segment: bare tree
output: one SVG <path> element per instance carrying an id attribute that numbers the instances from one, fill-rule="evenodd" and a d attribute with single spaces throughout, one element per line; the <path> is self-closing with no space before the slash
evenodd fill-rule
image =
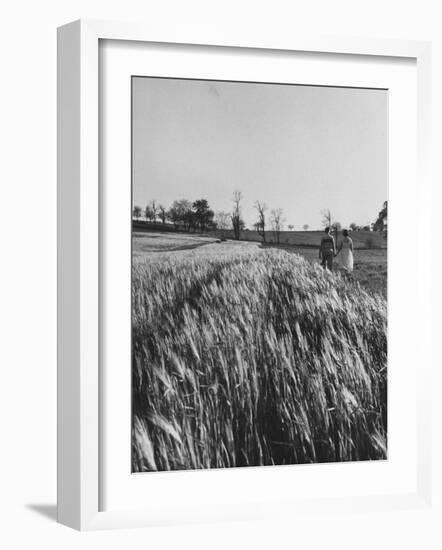
<path id="1" fill-rule="evenodd" d="M 140 218 L 142 211 L 141 207 L 137 206 L 134 206 L 133 209 L 133 217 L 137 219 Z"/>
<path id="2" fill-rule="evenodd" d="M 241 229 L 244 227 L 244 223 L 241 217 L 241 203 L 243 196 L 241 192 L 236 189 L 233 194 L 233 210 L 231 216 L 231 220 L 235 239 L 239 241 Z"/>
<path id="3" fill-rule="evenodd" d="M 230 225 L 230 221 L 231 217 L 229 213 L 224 211 L 217 211 L 215 217 L 215 221 L 217 228 L 218 229 L 222 231 L 229 229 Z"/>
<path id="4" fill-rule="evenodd" d="M 265 230 L 266 224 L 266 216 L 265 214 L 267 209 L 267 205 L 260 201 L 256 201 L 254 206 L 258 213 L 258 220 L 255 225 L 257 231 L 262 238 L 264 243 L 266 242 Z"/>
<path id="5" fill-rule="evenodd" d="M 324 209 L 326 210 L 321 211 L 322 219 L 322 224 L 324 228 L 327 227 L 332 227 L 332 215 L 329 209 Z"/>
<path id="6" fill-rule="evenodd" d="M 272 228 L 274 232 L 276 240 L 276 241 L 279 245 L 280 241 L 280 234 L 283 229 L 284 223 L 283 212 L 284 211 L 280 208 L 276 209 L 271 210 L 271 220 Z"/>
<path id="7" fill-rule="evenodd" d="M 159 217 L 161 220 L 164 225 L 166 222 L 167 216 L 167 212 L 166 208 L 162 205 L 159 205 L 158 209 L 159 211 Z"/>
<path id="8" fill-rule="evenodd" d="M 157 204 L 155 200 L 152 200 L 150 204 L 152 212 L 152 218 L 154 223 L 155 223 L 157 218 L 158 212 L 158 208 Z"/>
<path id="9" fill-rule="evenodd" d="M 329 227 L 331 233 L 335 232 L 335 240 L 337 244 L 338 232 L 341 227 L 341 224 L 338 222 L 333 222 L 333 220 L 331 212 L 329 209 L 326 209 L 321 212 L 322 216 L 322 221 L 323 227 Z"/>

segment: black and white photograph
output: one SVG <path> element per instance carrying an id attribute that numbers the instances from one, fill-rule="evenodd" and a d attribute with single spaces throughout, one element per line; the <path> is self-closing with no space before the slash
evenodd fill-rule
<path id="1" fill-rule="evenodd" d="M 388 232 L 388 90 L 273 83 L 204 80 L 132 76 L 132 271 L 131 334 L 132 354 L 132 472 L 187 470 L 381 460 L 388 459 L 387 406 L 387 254 Z"/>

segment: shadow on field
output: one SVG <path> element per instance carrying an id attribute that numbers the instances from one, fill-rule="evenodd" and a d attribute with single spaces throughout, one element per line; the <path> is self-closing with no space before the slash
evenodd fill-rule
<path id="1" fill-rule="evenodd" d="M 196 249 L 212 244 L 217 241 L 212 241 L 214 242 L 208 242 L 193 244 L 176 246 L 176 247 L 165 248 L 156 250 L 149 250 L 150 253 L 171 252 Z"/>

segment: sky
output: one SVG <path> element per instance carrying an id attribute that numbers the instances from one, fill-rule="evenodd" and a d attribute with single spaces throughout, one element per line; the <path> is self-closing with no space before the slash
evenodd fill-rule
<path id="1" fill-rule="evenodd" d="M 383 90 L 291 85 L 133 77 L 132 85 L 133 204 L 143 208 L 153 199 L 168 208 L 175 199 L 185 198 L 192 201 L 205 197 L 214 211 L 231 211 L 233 191 L 240 190 L 243 196 L 242 215 L 249 229 L 258 220 L 254 204 L 257 200 L 265 202 L 269 209 L 282 208 L 286 227 L 291 224 L 298 230 L 306 224 L 312 229 L 321 229 L 322 211 L 329 208 L 334 220 L 346 227 L 352 222 L 363 225 L 374 222 L 387 196 L 388 180 L 388 91 Z"/>

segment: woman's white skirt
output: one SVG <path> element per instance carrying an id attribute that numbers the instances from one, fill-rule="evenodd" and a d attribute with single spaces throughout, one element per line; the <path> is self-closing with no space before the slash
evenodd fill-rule
<path id="1" fill-rule="evenodd" d="M 340 263 L 345 270 L 349 272 L 353 272 L 353 264 L 354 264 L 352 251 L 349 249 L 344 248 L 341 250 L 340 259 Z"/>

